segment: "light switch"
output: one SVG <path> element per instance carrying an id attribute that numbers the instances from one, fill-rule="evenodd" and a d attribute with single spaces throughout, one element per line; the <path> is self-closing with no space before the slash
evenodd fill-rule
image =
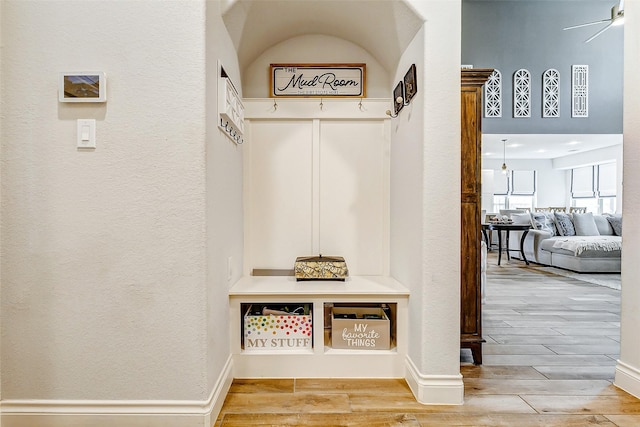
<path id="1" fill-rule="evenodd" d="M 86 124 L 83 124 L 82 127 L 81 136 L 81 140 L 87 144 L 90 139 L 90 126 Z"/>
<path id="2" fill-rule="evenodd" d="M 96 119 L 77 119 L 77 148 L 96 148 Z"/>

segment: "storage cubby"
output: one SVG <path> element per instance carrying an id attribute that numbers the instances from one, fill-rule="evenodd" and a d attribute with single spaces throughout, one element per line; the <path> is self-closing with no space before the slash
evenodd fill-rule
<path id="1" fill-rule="evenodd" d="M 392 278 L 380 276 L 350 276 L 345 282 L 331 281 L 310 281 L 297 282 L 292 276 L 249 276 L 241 279 L 230 290 L 231 341 L 234 366 L 234 376 L 238 378 L 273 377 L 403 377 L 407 346 L 407 310 L 409 290 Z M 301 305 L 307 306 L 312 318 L 311 348 L 293 348 L 294 344 L 304 344 L 302 340 L 291 344 L 291 348 L 273 347 L 269 338 L 260 336 L 262 348 L 248 348 L 245 341 L 246 315 L 262 313 L 264 308 L 290 310 Z M 334 348 L 331 344 L 331 308 L 343 310 L 351 308 L 361 313 L 370 311 L 383 312 L 382 319 L 388 320 L 390 338 L 388 348 Z"/>
<path id="2" fill-rule="evenodd" d="M 242 322 L 241 335 L 241 347 L 243 351 L 252 352 L 284 352 L 311 351 L 313 347 L 313 302 L 287 302 L 259 303 L 241 303 Z"/>
<path id="3" fill-rule="evenodd" d="M 381 303 L 361 302 L 325 302 L 324 307 L 324 341 L 325 349 L 341 348 L 355 350 L 394 350 L 396 346 L 396 326 L 397 304 L 390 302 Z M 336 337 L 337 332 L 340 336 Z M 338 340 L 337 344 L 334 340 Z"/>
<path id="4" fill-rule="evenodd" d="M 230 332 L 234 377 L 404 377 L 407 349 L 408 289 L 389 276 L 390 220 L 390 122 L 385 112 L 389 100 L 359 100 L 360 108 L 355 108 L 352 100 L 325 100 L 321 110 L 315 100 L 278 100 L 277 109 L 273 109 L 273 100 L 244 100 L 246 141 L 243 145 L 244 169 L 244 276 L 229 289 L 231 327 Z M 344 256 L 350 274 L 345 281 L 312 280 L 299 282 L 288 274 L 298 256 Z M 293 340 L 282 334 L 284 318 L 265 318 L 263 310 L 280 308 L 287 312 L 299 304 L 307 306 L 310 319 L 311 337 L 294 328 L 289 332 L 297 334 Z M 333 324 L 331 307 L 339 311 L 350 307 L 362 316 L 354 322 L 337 320 Z M 339 328 L 346 339 L 332 344 L 331 324 Z"/>

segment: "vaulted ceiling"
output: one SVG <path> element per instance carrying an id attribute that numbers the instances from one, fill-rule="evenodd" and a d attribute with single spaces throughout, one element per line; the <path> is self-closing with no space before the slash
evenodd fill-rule
<path id="1" fill-rule="evenodd" d="M 362 0 L 358 1 L 334 0 L 232 0 L 223 14 L 224 21 L 238 54 L 240 68 L 244 69 L 250 64 L 265 50 L 292 37 L 311 34 L 322 34 L 341 38 L 362 47 L 378 60 L 390 74 L 394 71 L 402 53 L 420 29 L 424 21 L 404 0 Z"/>

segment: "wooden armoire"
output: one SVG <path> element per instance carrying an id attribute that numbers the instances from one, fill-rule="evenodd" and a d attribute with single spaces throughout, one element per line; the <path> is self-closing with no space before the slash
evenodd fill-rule
<path id="1" fill-rule="evenodd" d="M 461 348 L 471 348 L 474 364 L 482 364 L 482 343 L 485 341 L 482 336 L 481 286 L 481 141 L 482 99 L 482 87 L 492 73 L 494 69 L 462 69 L 461 74 Z"/>

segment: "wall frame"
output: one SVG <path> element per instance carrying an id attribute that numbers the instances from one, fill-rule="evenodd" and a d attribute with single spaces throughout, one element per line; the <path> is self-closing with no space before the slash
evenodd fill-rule
<path id="1" fill-rule="evenodd" d="M 106 102 L 106 77 L 104 72 L 61 72 L 59 78 L 59 102 L 72 102 L 97 103 Z"/>
<path id="2" fill-rule="evenodd" d="M 404 77 L 404 91 L 405 89 L 404 104 L 408 105 L 417 92 L 417 86 L 416 65 L 412 64 L 408 71 L 406 73 Z"/>
<path id="3" fill-rule="evenodd" d="M 351 64 L 270 64 L 270 97 L 304 97 L 308 98 L 317 97 L 366 97 L 366 63 L 353 63 Z"/>

